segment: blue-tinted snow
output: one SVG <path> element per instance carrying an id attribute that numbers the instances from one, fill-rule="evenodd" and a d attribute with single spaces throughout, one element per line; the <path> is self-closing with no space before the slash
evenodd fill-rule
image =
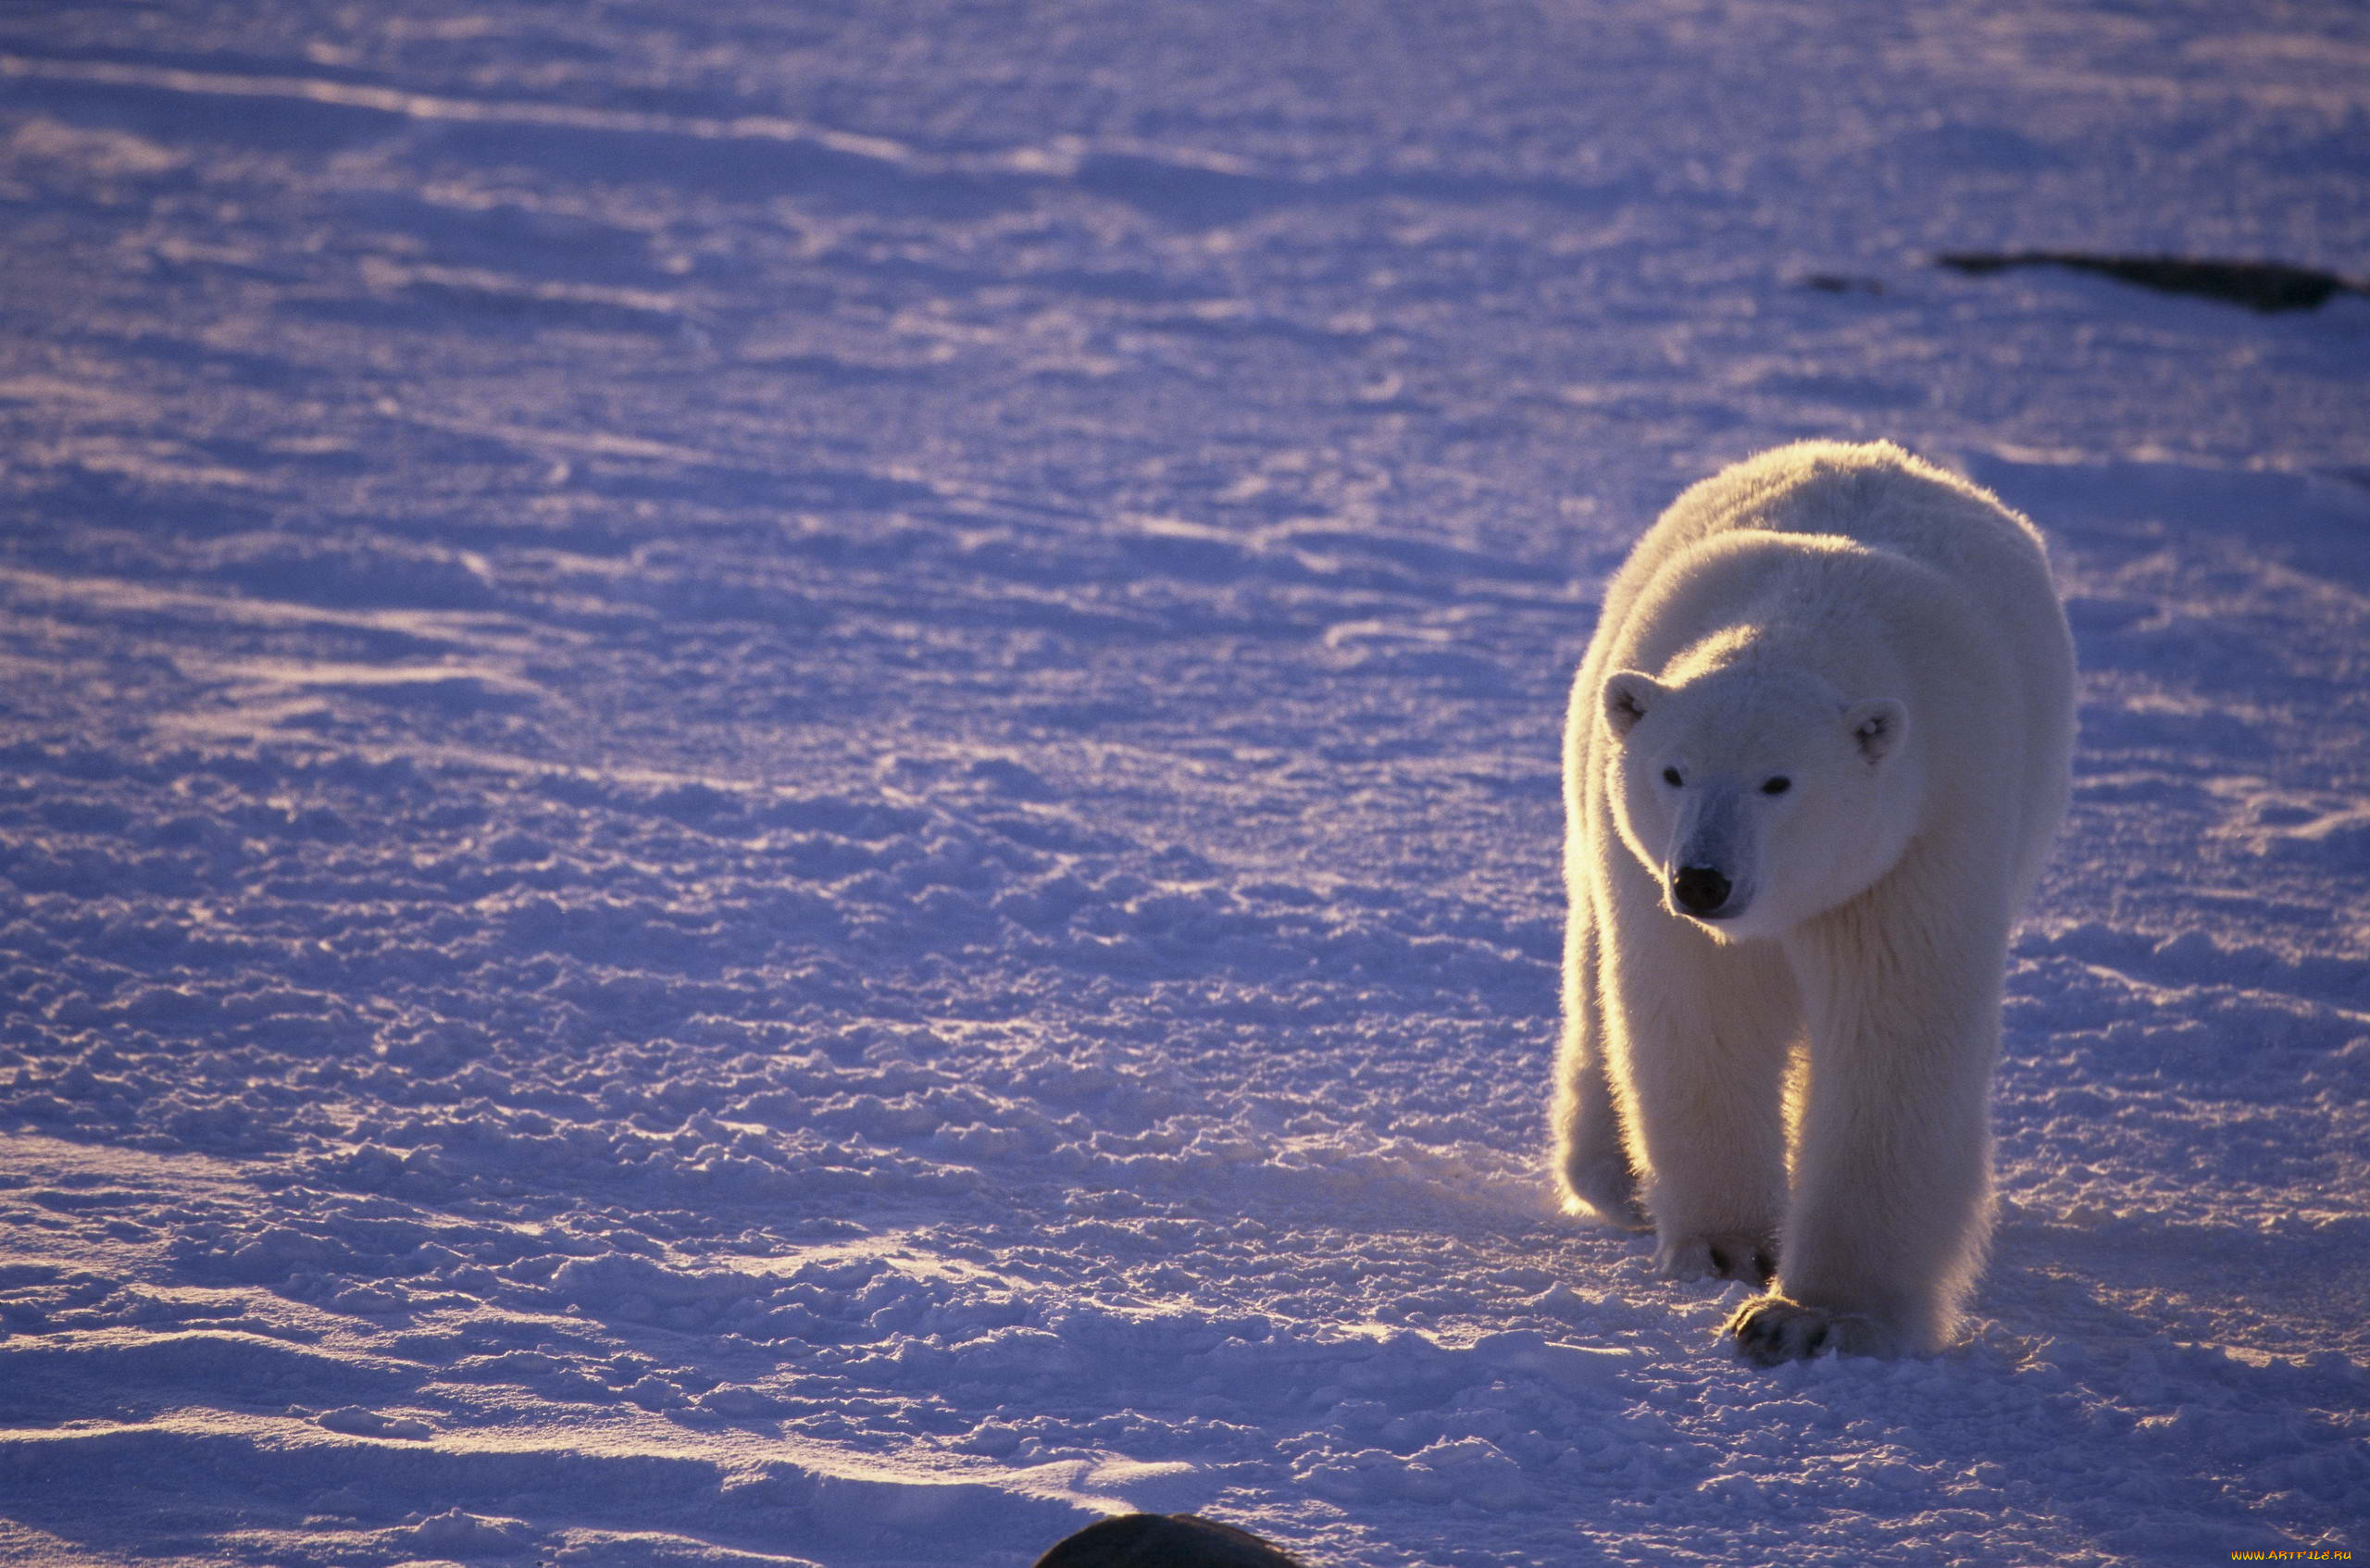
<path id="1" fill-rule="evenodd" d="M 2370 304 L 2271 317 L 2049 269 L 1969 279 L 1928 264 L 1943 250 L 2152 252 L 2370 271 L 2370 26 L 2357 6 L 1875 4 L 639 6 L 188 4 L 21 7 L 0 23 L 0 1556 L 25 1563 L 1015 1565 L 1104 1511 L 1204 1509 L 1340 1568 L 1625 1563 L 2182 1563 L 2254 1547 L 2368 1547 L 2370 734 Z M 1998 1113 L 2002 1224 L 1969 1341 L 1933 1360 L 1744 1369 L 1714 1338 L 1735 1298 L 1656 1281 L 1640 1243 L 1554 1215 L 1540 1158 L 1557 939 L 1557 705 L 1611 565 L 1679 486 L 1751 450 L 1801 436 L 1896 437 L 1991 484 L 2052 531 L 2087 675 L 2074 820 L 2015 958 Z"/>

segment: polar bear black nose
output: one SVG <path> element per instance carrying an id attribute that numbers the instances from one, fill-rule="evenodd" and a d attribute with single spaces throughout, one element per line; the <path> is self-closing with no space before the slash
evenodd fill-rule
<path id="1" fill-rule="evenodd" d="M 1683 912 L 1701 917 L 1710 917 L 1728 902 L 1732 885 L 1721 872 L 1709 866 L 1690 865 L 1681 867 L 1672 878 L 1671 887 L 1673 899 Z"/>

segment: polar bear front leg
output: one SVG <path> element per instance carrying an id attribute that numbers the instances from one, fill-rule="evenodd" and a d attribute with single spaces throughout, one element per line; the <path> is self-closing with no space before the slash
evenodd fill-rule
<path id="1" fill-rule="evenodd" d="M 1640 872 L 1638 886 L 1612 896 L 1603 958 L 1609 1052 L 1622 1097 L 1633 1165 L 1644 1175 L 1643 1198 L 1657 1235 L 1657 1265 L 1666 1276 L 1686 1280 L 1727 1277 L 1762 1286 L 1778 1263 L 1778 1223 L 1786 1200 L 1781 1085 L 1788 1050 L 1798 1029 L 1799 1005 L 1779 952 L 1769 944 L 1722 944 L 1664 908 Z"/>
<path id="2" fill-rule="evenodd" d="M 1743 1356 L 1764 1365 L 1834 1350 L 1884 1356 L 1937 1350 L 1954 1329 L 1958 1306 L 1979 1264 L 1990 1209 L 1988 1094 L 1997 1051 L 2005 931 L 1969 930 L 1963 922 L 1902 923 L 1877 908 L 1853 907 L 1815 920 L 1789 941 L 1809 1020 L 1808 1092 L 1797 1133 L 1793 1201 L 1785 1230 L 1785 1254 L 1776 1291 L 1743 1307 L 1729 1325 Z"/>

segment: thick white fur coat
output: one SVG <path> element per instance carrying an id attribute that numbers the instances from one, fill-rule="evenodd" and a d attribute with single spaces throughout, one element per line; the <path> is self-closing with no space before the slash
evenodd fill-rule
<path id="1" fill-rule="evenodd" d="M 2008 938 L 2064 809 L 2074 727 L 2072 644 L 2037 531 L 1988 493 L 1892 446 L 1807 442 L 1763 454 L 1688 490 L 1644 537 L 1613 583 L 1572 696 L 1565 742 L 1569 917 L 1554 1126 L 1567 1207 L 1621 1224 L 1652 1224 L 1668 1273 L 1776 1283 L 1733 1323 L 1743 1353 L 1764 1363 L 1834 1349 L 1875 1355 L 1929 1350 L 1945 1342 L 1982 1256 L 1990 1206 L 1988 1106 Z"/>

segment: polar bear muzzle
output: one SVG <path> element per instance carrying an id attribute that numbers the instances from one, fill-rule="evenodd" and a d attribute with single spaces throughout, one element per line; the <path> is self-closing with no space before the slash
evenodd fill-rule
<path id="1" fill-rule="evenodd" d="M 1716 776 L 1687 785 L 1664 865 L 1665 892 L 1671 914 L 1710 924 L 1742 917 L 1754 902 L 1763 828 L 1750 803 L 1754 800 L 1731 778 Z"/>

